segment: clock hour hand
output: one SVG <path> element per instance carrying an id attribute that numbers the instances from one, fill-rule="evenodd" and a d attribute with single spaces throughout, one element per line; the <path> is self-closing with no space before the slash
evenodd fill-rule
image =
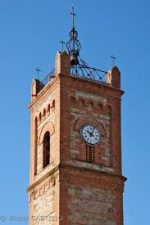
<path id="1" fill-rule="evenodd" d="M 87 130 L 87 131 L 90 135 L 91 137 L 92 135 L 92 133 L 91 132 Z"/>

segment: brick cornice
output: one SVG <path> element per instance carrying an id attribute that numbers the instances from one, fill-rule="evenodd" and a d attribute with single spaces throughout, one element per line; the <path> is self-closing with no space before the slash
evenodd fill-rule
<path id="1" fill-rule="evenodd" d="M 113 92 L 113 96 L 120 97 L 124 94 L 124 91 L 118 88 L 116 88 L 104 82 L 97 81 L 95 80 L 87 79 L 80 77 L 76 77 L 71 75 L 69 76 L 64 74 L 60 74 L 57 76 L 60 76 L 60 80 L 65 79 L 71 80 L 74 81 L 78 81 L 83 83 L 87 83 L 91 85 L 91 84 L 97 86 L 99 89 L 100 87 L 111 92 L 111 96 L 110 94 L 111 97 Z M 65 84 L 66 85 L 67 85 L 66 81 Z"/>
<path id="2" fill-rule="evenodd" d="M 59 74 L 52 80 L 54 81 L 49 82 L 38 94 L 35 100 L 29 104 L 29 108 L 31 111 L 38 101 L 38 104 L 40 104 L 40 103 L 47 93 L 48 90 L 49 92 L 49 89 L 52 89 L 52 91 L 56 88 L 60 81 L 61 80 L 66 79 L 74 81 L 79 81 L 85 83 L 89 83 L 98 86 L 96 87 L 100 87 L 106 90 L 111 90 L 109 91 L 114 93 L 116 94 L 112 97 L 121 97 L 124 93 L 125 92 L 108 84 L 104 82 L 100 82 L 88 79 L 87 79 L 80 77 L 70 76 L 63 74 Z M 67 83 L 64 84 L 67 85 Z M 112 96 L 111 94 L 110 96 Z M 109 97 L 109 94 L 108 95 Z"/>
<path id="3" fill-rule="evenodd" d="M 80 167 L 70 164 L 66 163 L 62 163 L 56 166 L 56 167 L 49 171 L 43 176 L 38 180 L 36 181 L 27 188 L 27 192 L 32 192 L 32 191 L 36 186 L 40 184 L 47 178 L 52 175 L 56 172 L 62 169 L 64 169 L 68 168 L 70 170 L 71 168 L 75 170 L 81 170 L 86 172 L 90 172 L 101 175 L 113 177 L 111 178 L 118 178 L 124 182 L 128 179 L 127 178 L 121 175 L 117 174 L 109 173 L 110 172 L 99 171 L 97 170 L 84 167 Z"/>
<path id="4" fill-rule="evenodd" d="M 90 188 L 93 187 L 97 188 L 101 188 L 105 190 L 115 192 L 122 195 L 122 194 L 124 191 L 124 183 L 127 179 L 123 176 L 120 174 L 115 174 L 107 172 L 100 171 L 88 168 L 83 168 L 73 165 L 68 164 L 66 165 L 65 163 L 61 165 L 60 174 L 60 182 L 64 183 L 64 185 L 80 186 L 84 187 L 85 186 Z"/>
<path id="5" fill-rule="evenodd" d="M 109 176 L 113 178 L 118 178 L 125 182 L 127 179 L 127 178 L 119 174 L 109 173 L 110 172 L 101 171 L 94 169 L 84 167 L 80 167 L 72 164 L 66 163 L 61 163 L 60 165 L 60 169 L 70 168 L 78 170 L 80 170 L 88 172 L 92 172 L 92 173 L 94 172 L 96 174 L 101 174 L 105 176 Z"/>
<path id="6" fill-rule="evenodd" d="M 49 171 L 44 175 L 36 181 L 30 185 L 27 189 L 27 193 L 28 191 L 30 193 L 36 186 L 40 184 L 47 178 L 52 175 L 56 172 L 59 171 L 59 165 L 57 165 L 57 166 L 53 168 L 53 169 Z"/>

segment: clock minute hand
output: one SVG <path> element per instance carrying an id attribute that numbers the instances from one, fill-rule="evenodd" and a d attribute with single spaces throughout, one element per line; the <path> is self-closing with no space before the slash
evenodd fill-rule
<path id="1" fill-rule="evenodd" d="M 93 137 L 93 133 L 95 129 L 95 127 L 94 127 L 91 134 Z"/>

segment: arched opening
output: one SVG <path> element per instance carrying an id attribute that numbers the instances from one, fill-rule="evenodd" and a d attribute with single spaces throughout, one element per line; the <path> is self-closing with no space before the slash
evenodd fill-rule
<path id="1" fill-rule="evenodd" d="M 50 104 L 49 104 L 47 110 L 49 115 L 50 111 Z"/>
<path id="2" fill-rule="evenodd" d="M 50 164 L 50 133 L 47 131 L 44 136 L 43 141 L 43 168 L 44 168 L 48 165 Z"/>
<path id="3" fill-rule="evenodd" d="M 53 100 L 52 103 L 52 108 L 54 111 L 55 107 L 55 100 Z"/>
<path id="4" fill-rule="evenodd" d="M 40 111 L 39 118 L 40 123 L 42 119 L 42 115 Z"/>
<path id="5" fill-rule="evenodd" d="M 45 118 L 46 114 L 46 109 L 44 109 L 43 111 L 43 115 Z"/>

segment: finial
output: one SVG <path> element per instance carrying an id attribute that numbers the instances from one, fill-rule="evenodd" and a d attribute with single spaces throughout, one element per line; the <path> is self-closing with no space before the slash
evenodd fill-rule
<path id="1" fill-rule="evenodd" d="M 73 29 L 75 26 L 75 16 L 76 16 L 74 7 L 72 5 L 72 9 L 70 14 L 72 15 Z"/>
<path id="2" fill-rule="evenodd" d="M 118 59 L 116 57 L 112 55 L 112 56 L 109 57 L 112 58 L 112 65 L 114 68 L 115 64 L 115 60 Z"/>
<path id="3" fill-rule="evenodd" d="M 37 73 L 37 77 L 39 80 L 39 75 L 41 71 L 39 67 L 36 67 L 35 70 Z"/>
<path id="4" fill-rule="evenodd" d="M 68 42 L 66 43 L 66 47 L 69 53 L 70 57 L 70 63 L 73 67 L 74 66 L 79 64 L 79 59 L 78 59 L 81 47 L 81 45 L 78 39 L 78 33 L 75 28 L 75 15 L 76 17 L 75 11 L 73 6 L 72 9 L 72 10 L 70 14 L 72 15 L 73 26 L 70 32 L 69 33 L 70 38 Z"/>

